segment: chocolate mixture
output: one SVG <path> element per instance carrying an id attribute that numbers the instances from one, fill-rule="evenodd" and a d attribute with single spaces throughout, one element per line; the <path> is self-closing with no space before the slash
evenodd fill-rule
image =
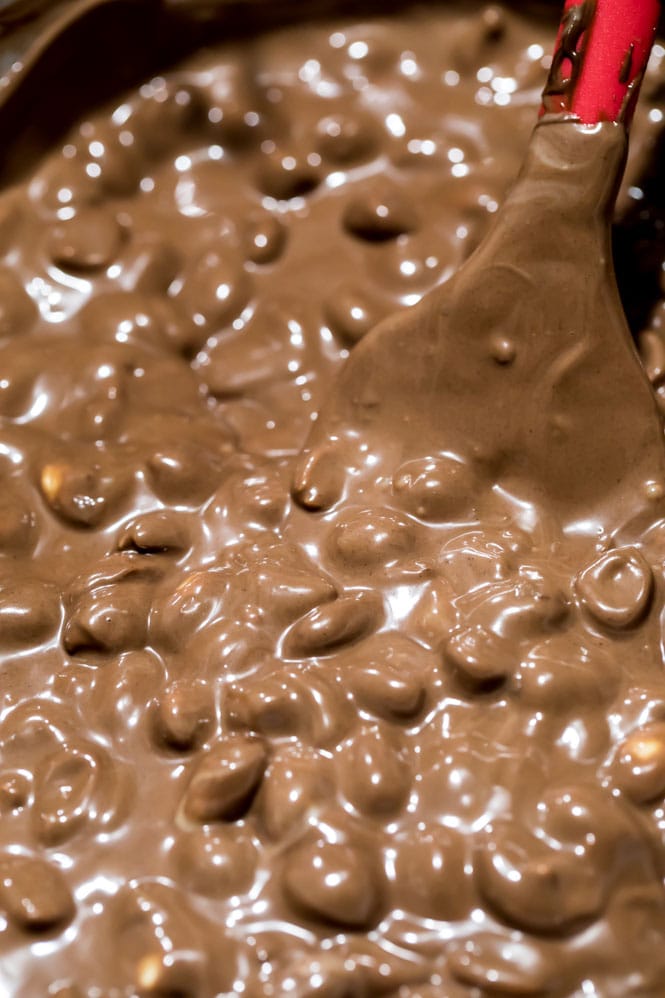
<path id="1" fill-rule="evenodd" d="M 484 235 L 521 163 L 544 83 L 555 26 L 494 6 L 448 4 L 385 19 L 295 27 L 197 57 L 78 127 L 29 181 L 0 201 L 0 644 L 0 992 L 20 998 L 206 998 L 229 994 L 249 998 L 484 998 L 491 995 L 661 998 L 665 991 L 665 687 L 661 646 L 665 536 L 657 481 L 637 522 L 629 489 L 607 487 L 609 516 L 585 525 L 583 488 L 573 518 L 560 512 L 596 457 L 581 445 L 576 466 L 556 468 L 556 448 L 528 459 L 560 492 L 517 503 L 485 466 L 427 450 L 427 436 L 391 480 L 355 486 L 337 503 L 336 464 L 324 462 L 322 512 L 308 511 L 290 498 L 300 448 L 342 362 L 377 322 L 449 280 Z M 538 424 L 546 399 L 542 379 L 565 384 L 566 365 L 551 357 L 538 377 L 520 375 L 519 353 L 532 301 L 507 263 L 505 290 L 520 318 L 491 344 L 486 395 L 457 393 L 466 418 L 492 419 L 494 369 L 515 369 L 518 418 Z M 616 399 L 616 423 L 606 427 L 605 442 L 631 425 L 631 382 L 594 381 L 593 351 L 575 390 L 589 422 L 598 397 Z M 653 142 L 663 117 L 656 100 L 665 50 L 657 47 L 636 126 L 637 152 Z M 647 372 L 658 387 L 665 371 L 661 305 L 643 338 Z M 568 260 L 561 286 L 568 302 L 583 302 L 590 270 Z M 586 138 L 612 156 L 623 154 L 623 135 L 609 126 Z M 582 170 L 595 192 L 604 191 L 604 177 Z M 624 202 L 641 197 L 633 170 Z M 545 124 L 539 149 L 560 134 Z M 565 229 L 565 201 L 552 229 Z"/>

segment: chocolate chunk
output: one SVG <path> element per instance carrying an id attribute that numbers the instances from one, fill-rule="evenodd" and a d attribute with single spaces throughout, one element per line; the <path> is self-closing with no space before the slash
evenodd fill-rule
<path id="1" fill-rule="evenodd" d="M 204 824 L 214 821 L 231 821 L 243 815 L 249 807 L 263 777 L 267 761 L 266 747 L 261 740 L 240 736 L 229 736 L 205 753 L 195 767 L 183 801 L 184 814 L 190 819 Z"/>
<path id="2" fill-rule="evenodd" d="M 12 854 L 5 852 L 0 855 L 0 905 L 14 924 L 26 932 L 44 932 L 66 925 L 73 917 L 75 910 L 74 901 L 63 875 L 57 867 L 43 859 L 23 854 Z"/>
<path id="3" fill-rule="evenodd" d="M 304 153 L 297 149 L 278 147 L 265 155 L 260 163 L 257 180 L 260 190 L 279 201 L 284 201 L 310 194 L 320 183 L 320 174 L 318 162 L 312 159 L 312 155 Z"/>
<path id="4" fill-rule="evenodd" d="M 212 692 L 207 684 L 201 681 L 195 682 L 180 680 L 170 685 L 159 699 L 155 722 L 157 737 L 168 746 L 181 750 L 189 750 L 206 740 L 212 728 L 214 720 L 214 705 Z"/>
<path id="5" fill-rule="evenodd" d="M 577 591 L 583 605 L 598 622 L 610 628 L 624 629 L 639 623 L 648 611 L 653 593 L 653 574 L 642 554 L 636 549 L 621 549 L 609 552 L 582 572 L 577 580 Z"/>
<path id="6" fill-rule="evenodd" d="M 272 758 L 257 800 L 257 807 L 262 823 L 270 837 L 277 840 L 284 839 L 306 823 L 309 816 L 315 814 L 330 798 L 334 791 L 328 762 L 322 753 L 301 751 L 297 752 L 284 752 Z"/>
<path id="7" fill-rule="evenodd" d="M 40 579 L 4 577 L 0 579 L 0 629 L 5 647 L 9 649 L 26 648 L 39 645 L 53 637 L 59 626 L 61 615 L 61 606 L 56 587 Z"/>
<path id="8" fill-rule="evenodd" d="M 362 339 L 386 314 L 386 304 L 376 296 L 354 284 L 338 287 L 324 302 L 324 315 L 333 332 L 345 342 L 353 345 Z"/>
<path id="9" fill-rule="evenodd" d="M 238 317 L 250 300 L 252 292 L 252 282 L 249 274 L 244 270 L 232 249 L 222 245 L 205 249 L 185 267 L 173 293 L 174 300 L 185 315 L 192 318 L 198 337 L 197 345 L 201 345 L 209 335 L 219 332 Z"/>
<path id="10" fill-rule="evenodd" d="M 445 644 L 444 655 L 447 662 L 451 665 L 462 682 L 473 690 L 486 691 L 496 688 L 513 673 L 517 664 L 514 650 L 506 640 L 480 626 L 472 626 L 455 630 Z"/>
<path id="11" fill-rule="evenodd" d="M 375 859 L 364 850 L 350 843 L 332 843 L 309 836 L 291 849 L 286 859 L 283 876 L 284 891 L 288 899 L 308 916 L 329 925 L 357 929 L 369 928 L 378 921 L 384 887 Z"/>
<path id="12" fill-rule="evenodd" d="M 47 251 L 55 264 L 65 270 L 74 272 L 81 271 L 86 272 L 100 270 L 111 264 L 116 257 L 123 239 L 123 232 L 117 221 L 109 211 L 99 208 L 80 209 L 70 220 L 56 224 L 49 234 L 47 240 Z"/>
<path id="13" fill-rule="evenodd" d="M 466 462 L 450 456 L 442 457 L 427 457 L 408 461 L 398 469 L 393 480 L 393 492 L 400 505 L 413 515 L 431 522 L 470 519 L 474 518 L 474 505 L 478 488 L 473 471 Z"/>
<path id="14" fill-rule="evenodd" d="M 176 840 L 172 852 L 177 872 L 188 888 L 206 897 L 220 900 L 246 892 L 252 884 L 257 860 L 256 848 L 247 831 L 234 826 L 216 826 L 206 826 L 182 833 Z"/>
<path id="15" fill-rule="evenodd" d="M 325 160 L 336 167 L 347 167 L 373 158 L 379 150 L 379 136 L 376 122 L 368 115 L 358 111 L 354 114 L 342 112 L 325 116 L 319 121 L 316 128 L 318 138 L 317 145 L 318 151 Z"/>
<path id="16" fill-rule="evenodd" d="M 487 828 L 486 842 L 477 849 L 474 866 L 476 881 L 482 894 L 509 924 L 533 932 L 575 932 L 599 915 L 605 902 L 607 889 L 605 879 L 584 856 L 577 858 L 573 852 L 557 850 L 514 823 L 498 823 Z"/>
<path id="17" fill-rule="evenodd" d="M 354 593 L 348 593 L 331 602 L 315 608 L 295 623 L 285 636 L 283 644 L 283 654 L 288 660 L 328 654 L 341 647 L 357 642 L 379 628 L 383 615 L 382 601 L 376 594 L 366 590 L 360 590 Z"/>
<path id="18" fill-rule="evenodd" d="M 378 726 L 361 728 L 342 749 L 338 762 L 341 785 L 346 796 L 360 812 L 385 820 L 398 814 L 407 802 L 411 783 L 411 768 L 406 754 L 395 737 L 388 731 Z"/>
<path id="19" fill-rule="evenodd" d="M 632 800 L 639 804 L 658 800 L 665 795 L 665 726 L 662 722 L 649 725 L 634 731 L 619 745 L 611 767 L 613 782 Z"/>
<path id="20" fill-rule="evenodd" d="M 399 559 L 412 552 L 416 540 L 414 527 L 404 517 L 388 509 L 351 509 L 343 512 L 337 520 L 329 538 L 328 547 L 331 557 L 342 569 L 348 571 L 359 570 L 376 571 L 389 567 Z"/>
<path id="21" fill-rule="evenodd" d="M 256 214 L 248 220 L 246 233 L 245 237 L 248 257 L 254 264 L 263 265 L 274 263 L 284 251 L 287 239 L 287 230 L 283 222 L 274 215 L 266 214 Z"/>
<path id="22" fill-rule="evenodd" d="M 343 225 L 349 234 L 371 243 L 392 240 L 400 236 L 414 231 L 418 228 L 419 222 L 416 212 L 405 198 L 399 192 L 380 187 L 371 189 L 364 195 L 359 195 L 349 202 L 343 214 Z"/>

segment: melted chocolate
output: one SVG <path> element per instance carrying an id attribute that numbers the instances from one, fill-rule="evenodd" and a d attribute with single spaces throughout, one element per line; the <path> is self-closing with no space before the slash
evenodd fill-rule
<path id="1" fill-rule="evenodd" d="M 553 32 L 540 22 L 494 6 L 454 5 L 389 18 L 305 25 L 201 54 L 81 124 L 24 185 L 6 192 L 0 203 L 0 645 L 0 981 L 5 993 L 27 998 L 392 996 L 402 998 L 617 995 L 660 998 L 664 976 L 665 703 L 661 645 L 665 543 L 658 494 L 659 469 L 645 464 L 642 444 L 657 428 L 616 299 L 604 295 L 610 265 L 601 208 L 626 147 L 621 128 L 540 125 L 524 178 L 505 201 L 536 116 Z M 292 502 L 290 488 L 301 446 L 346 356 L 363 357 L 371 328 L 387 316 L 396 335 L 425 310 L 428 291 L 439 301 L 475 303 L 474 322 L 458 331 L 449 366 L 451 448 L 437 447 L 429 420 L 416 425 L 403 455 L 392 451 L 431 372 L 414 368 L 407 341 L 399 342 L 410 383 L 337 461 L 319 459 L 313 513 Z M 665 343 L 660 305 L 643 337 L 645 367 L 662 401 Z M 505 202 L 502 216 L 479 255 L 498 249 L 502 270 L 469 283 L 463 265 Z M 658 59 L 636 125 L 639 152 L 658 134 Z M 567 244 L 557 296 L 523 274 L 549 270 L 552 242 Z M 500 408 L 489 454 L 477 452 L 473 427 Z M 566 325 L 595 295 L 603 323 Z M 553 433 L 543 384 L 566 416 Z M 387 366 L 367 372 L 363 392 L 385 384 Z"/>
<path id="2" fill-rule="evenodd" d="M 548 112 L 553 113 L 570 108 L 572 97 L 575 91 L 583 63 L 585 44 L 592 23 L 597 0 L 584 0 L 581 3 L 571 6 L 564 16 L 560 42 L 554 55 L 548 79 L 544 91 L 544 105 Z M 630 58 L 626 72 L 628 77 L 630 71 Z"/>

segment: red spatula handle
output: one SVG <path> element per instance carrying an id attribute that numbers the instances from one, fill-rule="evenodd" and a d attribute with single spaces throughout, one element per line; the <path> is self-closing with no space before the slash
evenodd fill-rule
<path id="1" fill-rule="evenodd" d="M 543 96 L 543 113 L 573 115 L 583 123 L 591 125 L 603 121 L 630 122 L 655 35 L 660 9 L 660 0 L 566 0 L 562 22 L 557 41 L 550 77 Z"/>

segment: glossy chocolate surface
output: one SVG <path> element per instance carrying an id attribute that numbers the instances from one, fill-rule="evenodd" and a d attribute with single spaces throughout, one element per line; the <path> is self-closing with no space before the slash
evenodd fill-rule
<path id="1" fill-rule="evenodd" d="M 538 107 L 556 25 L 501 8 L 449 4 L 389 18 L 304 25 L 203 53 L 81 124 L 27 182 L 0 200 L 0 652 L 0 991 L 22 998 L 213 998 L 311 998 L 660 997 L 665 977 L 665 688 L 661 650 L 665 551 L 659 475 L 658 423 L 611 287 L 600 200 L 625 146 L 621 129 L 541 125 L 530 163 L 551 168 L 547 228 L 499 246 L 505 272 L 480 288 L 466 288 L 459 268 L 489 229 L 522 162 Z M 336 374 L 378 321 L 395 312 L 414 320 L 428 291 L 446 300 L 461 288 L 477 321 L 457 330 L 455 440 L 443 451 L 420 423 L 397 460 L 410 405 L 402 395 L 353 442 L 365 459 L 318 460 L 315 502 L 291 485 L 303 471 L 298 455 Z M 564 399 L 559 432 L 579 435 L 578 463 L 563 465 L 554 442 L 523 448 L 524 426 L 542 427 L 549 388 L 572 368 L 574 388 Z M 657 48 L 635 127 L 634 161 L 644 161 L 660 130 L 661 48 Z M 641 337 L 644 366 L 660 400 L 665 382 L 665 331 L 660 303 Z M 459 444 L 475 418 L 494 422 L 498 447 L 511 427 L 504 465 Z M 546 313 L 569 326 L 567 364 L 540 354 L 533 323 Z M 556 294 L 520 283 L 563 238 L 568 248 Z M 535 217 L 525 184 L 516 188 L 503 216 Z M 476 371 L 473 346 L 488 374 L 461 391 L 457 372 Z M 642 195 L 633 164 L 622 198 L 624 207 Z M 579 319 L 596 289 L 602 323 Z M 497 335 L 496 310 L 513 302 L 518 311 Z M 554 196 L 567 157 L 580 165 Z M 385 385 L 395 360 L 367 379 Z M 404 371 L 418 374 L 403 342 Z"/>

